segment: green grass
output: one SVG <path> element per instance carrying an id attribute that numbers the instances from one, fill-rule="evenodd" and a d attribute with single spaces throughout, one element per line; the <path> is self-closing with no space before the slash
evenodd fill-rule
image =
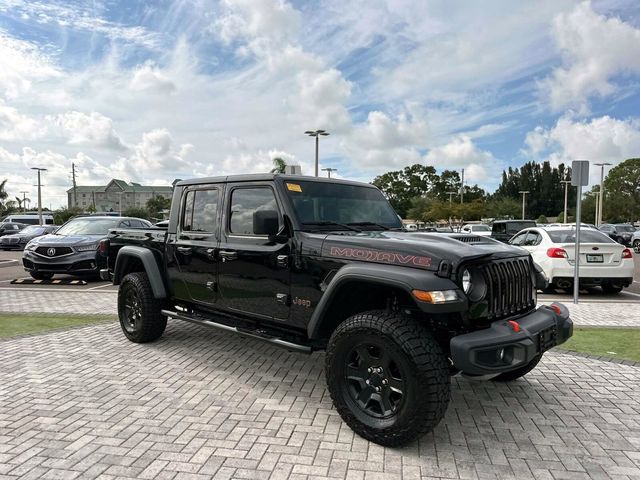
<path id="1" fill-rule="evenodd" d="M 53 315 L 31 314 L 3 314 L 0 314 L 0 338 L 9 337 L 20 335 L 31 334 L 72 327 L 83 325 L 103 322 L 115 319 L 113 316 L 101 315 L 90 316 L 72 315 Z"/>
<path id="2" fill-rule="evenodd" d="M 594 355 L 636 361 L 640 361 L 640 328 L 606 328 L 574 327 L 574 332 L 573 337 L 559 347 L 559 349 L 569 350 Z"/>

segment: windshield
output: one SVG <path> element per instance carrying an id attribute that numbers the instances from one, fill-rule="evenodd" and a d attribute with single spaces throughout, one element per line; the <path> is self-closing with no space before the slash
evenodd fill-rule
<path id="1" fill-rule="evenodd" d="M 607 235 L 595 230 L 587 229 L 581 229 L 580 234 L 580 243 L 616 243 Z M 575 230 L 548 230 L 547 232 L 552 242 L 557 243 L 575 243 Z"/>
<path id="2" fill-rule="evenodd" d="M 616 225 L 616 230 L 620 232 L 635 232 L 635 228 L 633 226 L 629 225 L 618 225 L 617 227 Z"/>
<path id="3" fill-rule="evenodd" d="M 475 232 L 489 232 L 490 230 L 487 226 L 483 225 L 476 225 L 471 227 L 471 230 Z"/>
<path id="4" fill-rule="evenodd" d="M 60 228 L 56 233 L 58 235 L 106 235 L 111 228 L 115 228 L 119 220 L 105 219 L 75 219 Z"/>
<path id="5" fill-rule="evenodd" d="M 394 228 L 401 229 L 401 222 L 396 213 L 381 192 L 374 188 L 363 186 L 304 181 L 293 181 L 285 183 L 285 188 L 300 223 L 309 225 L 316 224 L 330 223 L 329 228 L 342 228 L 335 224 L 349 225 L 355 225 L 374 228 L 381 227 L 385 229 Z"/>
<path id="6" fill-rule="evenodd" d="M 27 227 L 21 231 L 22 234 L 31 235 L 29 234 L 37 235 L 41 235 L 45 233 L 45 229 L 44 227 L 36 226 L 31 226 Z"/>

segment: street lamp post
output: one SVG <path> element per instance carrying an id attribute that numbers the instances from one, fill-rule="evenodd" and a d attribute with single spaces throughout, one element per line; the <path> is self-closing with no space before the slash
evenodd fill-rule
<path id="1" fill-rule="evenodd" d="M 603 205 L 604 195 L 603 197 L 604 191 L 604 186 L 603 182 L 604 178 L 604 170 L 605 166 L 609 166 L 613 164 L 604 162 L 602 163 L 595 163 L 596 166 L 601 166 L 601 170 L 600 187 L 599 199 L 597 211 L 597 220 L 596 227 L 600 226 L 602 222 Z"/>
<path id="2" fill-rule="evenodd" d="M 30 192 L 24 191 L 19 192 L 23 194 L 23 200 L 22 204 L 23 208 L 23 213 L 26 213 L 26 194 Z"/>
<path id="3" fill-rule="evenodd" d="M 318 158 L 319 150 L 319 136 L 327 136 L 330 134 L 327 131 L 318 129 L 313 131 L 305 131 L 304 133 L 312 137 L 315 137 L 315 177 L 318 177 L 318 170 L 319 162 Z"/>
<path id="4" fill-rule="evenodd" d="M 459 193 L 454 191 L 450 191 L 445 193 L 449 195 L 449 199 L 450 207 L 452 203 L 452 199 L 453 195 L 455 195 Z"/>
<path id="5" fill-rule="evenodd" d="M 44 224 L 42 214 L 41 188 L 41 172 L 43 171 L 47 171 L 47 169 L 45 168 L 34 167 L 30 168 L 37 171 L 38 175 L 38 208 L 39 224 L 42 225 Z"/>
<path id="6" fill-rule="evenodd" d="M 328 167 L 326 168 L 320 169 L 323 171 L 327 171 L 328 175 L 328 178 L 331 178 L 331 173 L 339 170 L 338 169 L 329 167 Z"/>
<path id="7" fill-rule="evenodd" d="M 563 223 L 568 223 L 567 217 L 568 201 L 568 186 L 571 182 L 571 180 L 561 180 L 561 183 L 564 183 L 564 212 Z"/>
<path id="8" fill-rule="evenodd" d="M 528 191 L 519 191 L 520 194 L 522 194 L 522 218 L 524 221 L 525 217 L 525 212 L 526 198 L 526 194 L 531 193 Z"/>

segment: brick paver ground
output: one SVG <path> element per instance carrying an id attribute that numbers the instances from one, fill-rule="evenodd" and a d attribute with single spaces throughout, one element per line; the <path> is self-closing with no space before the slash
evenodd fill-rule
<path id="1" fill-rule="evenodd" d="M 78 292 L 43 290 L 7 289 L 0 289 L 0 312 L 13 312 L 30 313 L 34 312 L 88 314 L 117 314 L 117 293 L 105 291 Z M 583 303 L 576 305 L 569 302 L 563 302 L 568 306 L 575 324 L 580 325 L 607 326 L 625 326 L 640 327 L 640 303 Z"/>
<path id="2" fill-rule="evenodd" d="M 116 322 L 0 342 L 0 478 L 130 478 L 153 479 L 348 478 L 352 479 L 477 478 L 523 479 L 640 478 L 640 368 L 550 352 L 527 378 L 507 385 L 453 378 L 453 399 L 444 422 L 431 434 L 405 449 L 388 449 L 369 443 L 352 433 L 335 412 L 325 389 L 321 354 L 306 356 L 287 352 L 256 341 L 179 322 L 171 323 L 164 337 L 154 344 L 138 345 L 125 341 Z"/>

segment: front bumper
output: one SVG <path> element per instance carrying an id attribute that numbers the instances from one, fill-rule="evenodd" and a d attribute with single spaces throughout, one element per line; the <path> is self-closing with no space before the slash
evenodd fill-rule
<path id="1" fill-rule="evenodd" d="M 75 252 L 72 254 L 51 258 L 36 254 L 31 251 L 26 250 L 23 255 L 22 260 L 24 269 L 29 272 L 36 272 L 79 275 L 88 274 L 97 274 L 104 262 L 95 252 Z"/>
<path id="2" fill-rule="evenodd" d="M 569 310 L 563 305 L 555 302 L 554 307 L 558 308 L 560 313 L 556 313 L 550 306 L 543 306 L 528 314 L 513 319 L 518 323 L 520 330 L 516 332 L 513 325 L 507 320 L 495 321 L 489 328 L 453 337 L 450 342 L 451 359 L 456 368 L 467 375 L 484 375 L 497 374 L 517 369 L 529 363 L 537 356 L 552 347 L 563 343 L 571 337 L 573 332 L 573 323 L 569 316 Z"/>

